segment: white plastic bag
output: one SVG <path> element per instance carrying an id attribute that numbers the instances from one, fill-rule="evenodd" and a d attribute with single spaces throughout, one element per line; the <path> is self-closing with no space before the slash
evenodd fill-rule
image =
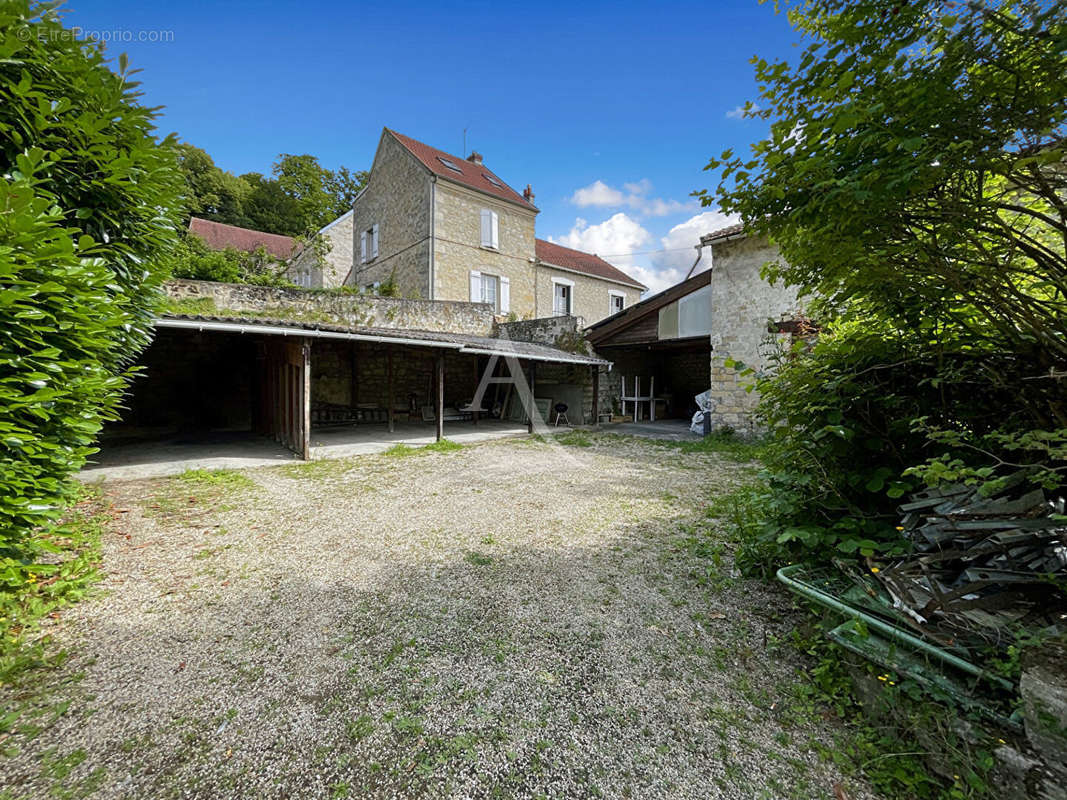
<path id="1" fill-rule="evenodd" d="M 704 435 L 704 417 L 707 412 L 703 411 L 697 411 L 694 415 L 690 427 L 691 432 L 701 435 Z"/>
<path id="2" fill-rule="evenodd" d="M 704 411 L 712 411 L 711 389 L 694 396 L 694 399 L 699 408 Z"/>

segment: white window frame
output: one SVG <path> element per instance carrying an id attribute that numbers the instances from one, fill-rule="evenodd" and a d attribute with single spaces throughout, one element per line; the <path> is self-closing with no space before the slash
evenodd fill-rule
<path id="1" fill-rule="evenodd" d="M 496 211 L 486 208 L 480 209 L 480 241 L 481 247 L 495 250 L 499 250 L 499 217 Z"/>
<path id="2" fill-rule="evenodd" d="M 575 282 L 570 280 L 562 278 L 552 277 L 552 301 L 553 315 L 560 316 L 574 316 L 575 301 L 574 292 Z M 556 300 L 557 285 L 567 287 L 568 291 L 567 293 L 568 307 L 566 311 L 561 313 L 557 311 Z"/>
<path id="3" fill-rule="evenodd" d="M 470 302 L 491 304 L 495 312 L 507 314 L 510 310 L 510 282 L 507 277 L 491 273 L 470 270 Z M 485 288 L 487 281 L 495 281 L 495 299 L 491 302 L 486 299 Z"/>
<path id="4" fill-rule="evenodd" d="M 613 315 L 620 312 L 626 308 L 626 296 L 625 292 L 608 289 L 609 299 L 609 313 Z M 621 299 L 621 306 L 617 311 L 615 308 L 615 299 Z"/>

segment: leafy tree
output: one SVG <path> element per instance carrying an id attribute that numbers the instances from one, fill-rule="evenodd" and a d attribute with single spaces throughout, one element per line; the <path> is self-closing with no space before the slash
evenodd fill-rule
<path id="1" fill-rule="evenodd" d="M 770 132 L 745 159 L 728 151 L 707 166 L 722 171 L 718 188 L 703 199 L 740 214 L 751 231 L 770 236 L 782 250 L 783 262 L 767 272 L 811 294 L 824 331 L 819 343 L 787 357 L 777 378 L 761 378 L 762 414 L 779 439 L 771 470 L 783 476 L 772 526 L 783 545 L 799 539 L 788 532 L 807 526 L 804 545 L 842 545 L 829 529 L 843 520 L 863 520 L 862 507 L 883 513 L 894 505 L 885 493 L 899 481 L 940 475 L 976 479 L 1010 463 L 1063 462 L 1063 447 L 1033 445 L 1058 441 L 1067 423 L 1067 178 L 1065 138 L 1067 83 L 1067 9 L 1061 4 L 1034 2 L 957 3 L 928 0 L 906 3 L 809 0 L 789 5 L 790 18 L 809 40 L 795 64 L 755 60 L 762 98 L 748 113 L 770 121 Z M 879 530 L 889 543 L 893 532 L 884 518 Z M 948 463 L 971 464 L 972 471 L 944 468 Z"/>
<path id="2" fill-rule="evenodd" d="M 302 211 L 298 202 L 284 190 L 277 180 L 269 179 L 258 173 L 248 173 L 240 177 L 251 189 L 244 206 L 244 212 L 248 221 L 248 227 L 258 230 L 292 236 L 300 235 L 306 230 Z"/>
<path id="3" fill-rule="evenodd" d="M 348 169 L 343 167 L 336 173 L 322 167 L 316 157 L 309 155 L 282 154 L 274 165 L 273 172 L 281 189 L 299 205 L 304 229 L 310 231 L 317 230 L 350 209 L 354 198 L 366 181 L 367 172 L 350 173 Z"/>
<path id="4" fill-rule="evenodd" d="M 180 181 L 171 139 L 155 139 L 156 111 L 139 104 L 140 93 L 122 56 L 117 74 L 107 67 L 102 45 L 80 40 L 62 26 L 52 4 L 10 0 L 0 5 L 0 207 L 0 358 L 0 584 L 8 590 L 20 586 L 32 551 L 30 533 L 60 514 L 71 473 L 82 466 L 103 423 L 113 418 L 135 356 L 148 342 L 162 273 L 162 257 L 174 242 Z"/>
<path id="5" fill-rule="evenodd" d="M 190 215 L 247 228 L 249 220 L 246 211 L 253 188 L 244 177 L 237 177 L 218 168 L 206 152 L 188 143 L 178 143 L 178 162 L 186 181 L 185 202 Z"/>
<path id="6" fill-rule="evenodd" d="M 252 252 L 241 251 L 231 248 L 212 250 L 198 237 L 192 234 L 185 234 L 169 258 L 169 274 L 176 278 L 275 286 L 292 286 L 286 275 L 287 266 L 261 247 Z"/>

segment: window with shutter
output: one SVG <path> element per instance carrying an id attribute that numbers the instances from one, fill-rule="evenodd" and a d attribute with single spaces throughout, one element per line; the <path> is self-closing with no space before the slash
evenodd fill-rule
<path id="1" fill-rule="evenodd" d="M 481 274 L 477 271 L 470 271 L 470 302 L 482 302 Z"/>
<path id="2" fill-rule="evenodd" d="M 366 232 L 362 232 L 360 236 L 360 257 L 361 263 L 366 263 L 367 259 L 367 236 Z"/>
<path id="3" fill-rule="evenodd" d="M 377 258 L 379 254 L 379 224 L 373 224 L 371 231 L 372 233 L 371 258 Z"/>
<path id="4" fill-rule="evenodd" d="M 481 231 L 480 239 L 482 247 L 490 247 L 495 249 L 499 247 L 498 224 L 498 214 L 488 209 L 482 209 L 480 213 Z"/>
<path id="5" fill-rule="evenodd" d="M 500 277 L 500 284 L 499 309 L 501 313 L 510 313 L 510 283 L 509 279 L 505 277 Z"/>

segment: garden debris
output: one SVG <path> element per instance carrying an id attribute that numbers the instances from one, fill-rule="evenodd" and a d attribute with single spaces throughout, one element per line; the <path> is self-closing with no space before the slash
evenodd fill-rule
<path id="1" fill-rule="evenodd" d="M 1049 498 L 1044 490 L 1027 485 L 1025 471 L 1008 476 L 997 493 L 986 498 L 978 488 L 958 484 L 920 492 L 899 508 L 902 515 L 899 528 L 915 549 L 909 555 L 873 568 L 861 578 L 866 585 L 872 578 L 884 591 L 895 616 L 945 646 L 1011 643 L 1010 629 L 1058 626 L 1067 618 L 1067 599 L 1062 588 L 1067 578 L 1067 520 L 1062 516 L 1064 498 Z"/>

